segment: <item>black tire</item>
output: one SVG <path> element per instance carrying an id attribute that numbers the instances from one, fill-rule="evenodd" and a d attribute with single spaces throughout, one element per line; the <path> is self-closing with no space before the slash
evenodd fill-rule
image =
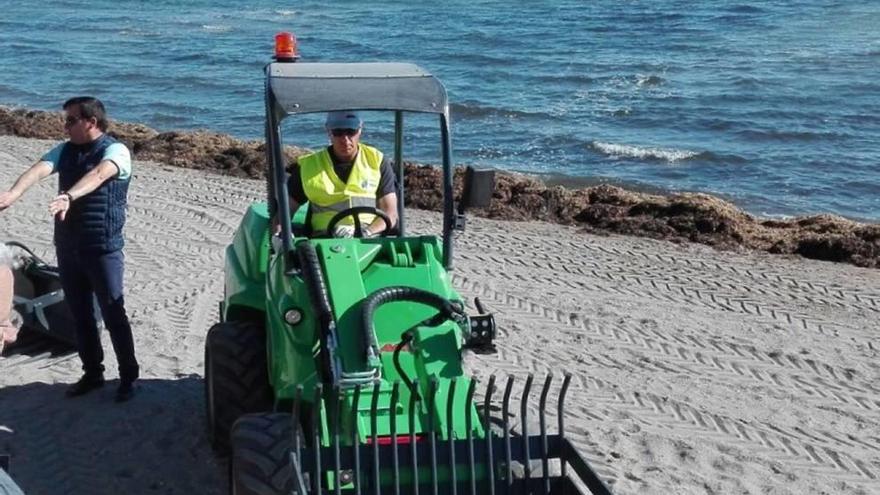
<path id="1" fill-rule="evenodd" d="M 290 453 L 293 448 L 293 423 L 291 414 L 283 413 L 264 413 L 244 415 L 234 425 L 231 433 L 232 453 L 230 464 L 230 494 L 235 495 L 267 495 L 296 493 L 294 487 L 293 469 L 290 460 Z M 297 433 L 303 442 L 301 428 L 297 427 Z"/>
<path id="2" fill-rule="evenodd" d="M 221 454 L 229 452 L 229 437 L 232 426 L 238 418 L 246 414 L 271 410 L 273 403 L 273 395 L 268 379 L 265 329 L 260 325 L 252 322 L 228 321 L 213 325 L 207 334 L 205 353 L 205 394 L 207 427 L 209 440 L 213 448 Z"/>

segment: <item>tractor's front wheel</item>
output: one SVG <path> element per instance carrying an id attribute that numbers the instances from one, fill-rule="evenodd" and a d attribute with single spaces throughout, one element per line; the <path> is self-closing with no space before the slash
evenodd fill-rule
<path id="1" fill-rule="evenodd" d="M 233 427 L 231 437 L 232 455 L 230 461 L 230 494 L 235 495 L 247 495 L 288 494 L 295 493 L 293 468 L 290 459 L 290 454 L 293 448 L 293 426 L 292 415 L 285 413 L 263 413 L 261 414 L 249 414 L 240 418 Z M 303 443 L 302 429 L 297 427 L 297 433 Z"/>
<path id="2" fill-rule="evenodd" d="M 273 398 L 268 379 L 265 329 L 260 325 L 252 322 L 228 321 L 213 325 L 207 334 L 205 353 L 205 387 L 206 415 L 209 440 L 214 449 L 221 453 L 228 453 L 230 430 L 237 419 L 244 414 L 271 410 Z"/>

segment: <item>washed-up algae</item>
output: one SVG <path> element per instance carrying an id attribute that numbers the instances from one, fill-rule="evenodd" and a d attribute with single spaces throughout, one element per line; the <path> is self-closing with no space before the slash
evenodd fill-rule
<path id="1" fill-rule="evenodd" d="M 813 259 L 850 263 L 858 266 L 877 268 L 880 264 L 880 225 L 855 222 L 838 216 L 827 214 L 781 220 L 759 218 L 744 212 L 729 202 L 707 194 L 687 193 L 664 195 L 636 192 L 605 184 L 575 189 L 548 185 L 533 176 L 500 171 L 496 176 L 496 185 L 490 207 L 474 211 L 478 215 L 494 219 L 517 221 L 537 220 L 581 227 L 591 233 L 632 235 L 679 242 L 696 242 L 724 249 L 747 249 L 779 254 L 794 254 Z M 185 168 L 204 170 L 241 177 L 264 178 L 266 169 L 265 144 L 261 141 L 246 141 L 209 131 L 182 131 L 160 132 L 140 124 L 114 122 L 108 132 L 127 145 L 136 159 L 154 161 Z M 0 107 L 0 134 L 43 139 L 64 139 L 61 113 Z M 407 207 L 439 211 L 442 207 L 441 174 L 439 167 L 407 162 L 404 168 Z M 290 164 L 307 149 L 287 146 L 284 154 Z M 456 168 L 456 195 L 460 194 L 463 170 Z"/>

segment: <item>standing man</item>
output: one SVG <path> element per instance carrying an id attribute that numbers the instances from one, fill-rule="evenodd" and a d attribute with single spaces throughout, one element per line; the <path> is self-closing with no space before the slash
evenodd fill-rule
<path id="1" fill-rule="evenodd" d="M 354 206 L 369 206 L 376 207 L 386 214 L 393 224 L 388 226 L 380 216 L 362 214 L 364 222 L 363 237 L 371 237 L 395 226 L 398 216 L 397 187 L 395 173 L 389 162 L 378 149 L 361 143 L 362 121 L 357 113 L 352 111 L 328 112 L 325 127 L 331 144 L 323 150 L 299 157 L 298 166 L 294 167 L 288 181 L 288 193 L 290 197 L 290 211 L 294 211 L 305 202 L 309 203 L 309 222 L 312 235 L 331 235 L 337 237 L 352 237 L 355 231 L 353 218 L 343 218 L 332 232 L 327 232 L 329 222 L 338 213 Z"/>
<path id="2" fill-rule="evenodd" d="M 0 211 L 9 207 L 32 185 L 54 173 L 58 173 L 59 193 L 49 203 L 49 211 L 55 218 L 54 240 L 63 289 L 76 323 L 77 347 L 85 374 L 65 392 L 68 397 L 80 396 L 104 385 L 103 351 L 91 301 L 96 297 L 117 358 L 120 381 L 115 398 L 117 402 L 127 401 L 134 395 L 139 369 L 135 354 L 131 327 L 124 307 L 123 288 L 123 231 L 126 215 L 127 195 L 131 174 L 130 150 L 105 133 L 108 123 L 103 105 L 97 98 L 76 96 L 63 104 L 65 114 L 64 127 L 70 139 L 51 150 L 19 177 L 9 191 L 0 193 Z"/>

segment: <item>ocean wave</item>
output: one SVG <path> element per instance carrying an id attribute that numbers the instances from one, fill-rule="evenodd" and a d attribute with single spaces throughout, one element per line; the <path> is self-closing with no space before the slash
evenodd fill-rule
<path id="1" fill-rule="evenodd" d="M 184 115 L 176 115 L 159 112 L 155 112 L 147 118 L 150 123 L 158 128 L 181 126 L 185 126 L 191 122 L 190 118 Z"/>
<path id="2" fill-rule="evenodd" d="M 40 96 L 38 93 L 28 90 L 26 86 L 20 87 L 16 87 L 0 84 L 0 98 L 4 105 L 11 101 L 31 99 Z"/>
<path id="3" fill-rule="evenodd" d="M 750 5 L 733 5 L 723 10 L 733 13 L 748 14 L 757 14 L 762 13 L 765 11 L 759 7 L 754 6 Z"/>
<path id="4" fill-rule="evenodd" d="M 847 136 L 841 133 L 833 132 L 795 131 L 771 130 L 744 130 L 736 133 L 739 136 L 751 140 L 759 141 L 804 142 L 827 140 L 837 140 Z"/>
<path id="5" fill-rule="evenodd" d="M 763 87 L 763 82 L 758 78 L 750 76 L 732 76 L 729 81 L 735 87 L 743 89 L 757 89 Z"/>
<path id="6" fill-rule="evenodd" d="M 536 79 L 539 83 L 562 84 L 587 85 L 594 82 L 593 78 L 584 74 L 545 74 L 531 75 L 527 74 L 527 76 Z"/>
<path id="7" fill-rule="evenodd" d="M 465 117 L 470 117 L 475 118 L 496 116 L 506 118 L 520 118 L 549 117 L 548 114 L 541 112 L 531 112 L 501 108 L 480 105 L 473 102 L 464 102 L 460 103 L 454 103 L 450 105 L 450 112 L 458 119 Z"/>
<path id="8" fill-rule="evenodd" d="M 218 24 L 214 25 L 210 24 L 201 24 L 201 29 L 208 32 L 212 32 L 223 33 L 228 32 L 232 30 L 232 26 L 228 25 Z"/>
<path id="9" fill-rule="evenodd" d="M 162 33 L 156 30 L 149 30 L 142 26 L 138 26 L 136 27 L 128 27 L 120 29 L 114 27 L 118 35 L 125 37 L 146 38 L 154 38 L 162 36 Z"/>
<path id="10" fill-rule="evenodd" d="M 458 61 L 463 64 L 481 68 L 481 70 L 492 70 L 496 68 L 502 70 L 508 70 L 510 59 L 505 55 L 497 55 L 488 53 L 484 51 L 476 51 L 472 52 L 465 52 L 456 54 Z"/>
<path id="11" fill-rule="evenodd" d="M 182 103 L 177 103 L 161 101 L 156 101 L 135 105 L 131 105 L 132 110 L 141 111 L 146 114 L 151 113 L 159 115 L 184 116 L 200 115 L 209 108 L 196 102 Z"/>
<path id="12" fill-rule="evenodd" d="M 15 53 L 17 57 L 36 55 L 42 56 L 49 58 L 60 60 L 66 60 L 67 55 L 63 50 L 52 48 L 52 44 L 39 44 L 27 42 L 14 42 L 8 45 L 8 50 Z"/>
<path id="13" fill-rule="evenodd" d="M 665 81 L 662 77 L 654 75 L 636 74 L 635 79 L 636 85 L 641 87 L 646 86 L 655 86 L 663 84 Z"/>
<path id="14" fill-rule="evenodd" d="M 287 9 L 279 9 L 274 11 L 275 14 L 286 17 L 294 16 L 295 15 L 299 13 L 295 10 Z"/>
<path id="15" fill-rule="evenodd" d="M 604 142 L 594 141 L 590 144 L 590 148 L 598 152 L 611 157 L 622 158 L 633 158 L 647 160 L 663 161 L 669 163 L 673 163 L 700 157 L 705 154 L 703 152 L 666 148 L 645 147 L 610 143 Z"/>

